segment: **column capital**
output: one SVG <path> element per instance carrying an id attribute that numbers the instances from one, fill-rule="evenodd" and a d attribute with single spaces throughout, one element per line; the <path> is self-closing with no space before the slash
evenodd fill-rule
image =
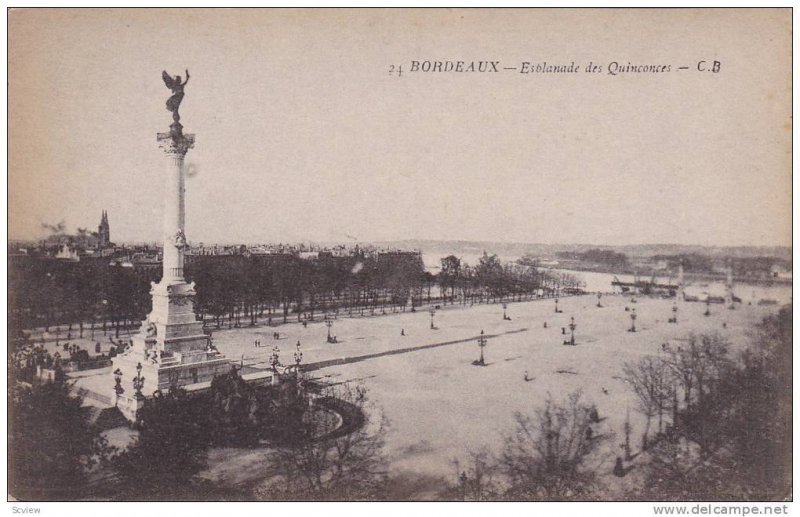
<path id="1" fill-rule="evenodd" d="M 181 156 L 184 156 L 189 149 L 193 148 L 195 135 L 193 134 L 186 134 L 176 135 L 171 132 L 165 133 L 157 133 L 157 140 L 160 148 L 167 154 L 176 154 Z"/>

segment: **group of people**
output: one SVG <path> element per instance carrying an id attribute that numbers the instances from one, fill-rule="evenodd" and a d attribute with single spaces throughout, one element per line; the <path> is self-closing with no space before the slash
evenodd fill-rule
<path id="1" fill-rule="evenodd" d="M 60 366 L 61 362 L 61 357 L 59 353 L 52 354 L 45 349 L 43 345 L 35 345 L 25 344 L 10 356 L 10 369 L 18 380 L 28 381 L 32 381 L 37 374 L 38 368 L 50 369 L 54 369 Z"/>

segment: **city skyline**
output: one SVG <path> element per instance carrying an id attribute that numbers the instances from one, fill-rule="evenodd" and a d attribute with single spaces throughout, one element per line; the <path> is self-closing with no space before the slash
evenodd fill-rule
<path id="1" fill-rule="evenodd" d="M 187 159 L 187 238 L 193 242 L 375 242 L 420 239 L 560 244 L 577 243 L 612 245 L 645 244 L 791 246 L 791 123 L 788 111 L 790 56 L 784 52 L 791 28 L 767 41 L 754 26 L 747 34 L 729 30 L 738 21 L 736 12 L 605 12 L 601 15 L 555 11 L 514 13 L 541 29 L 533 34 L 521 22 L 506 28 L 500 12 L 405 11 L 401 17 L 383 11 L 261 12 L 224 11 L 210 18 L 177 10 L 121 11 L 18 11 L 10 15 L 16 30 L 10 44 L 9 238 L 38 239 L 46 236 L 42 225 L 64 221 L 68 231 L 94 226 L 101 209 L 108 209 L 115 242 L 160 241 L 162 171 L 154 133 L 167 130 L 170 119 L 163 103 L 168 93 L 160 79 L 162 68 L 173 74 L 192 73 L 181 110 L 186 131 L 197 134 L 197 144 Z M 390 64 L 444 55 L 459 59 L 596 62 L 720 60 L 720 74 L 653 76 L 518 76 L 388 75 Z M 632 19 L 643 19 L 685 31 L 685 47 L 660 48 L 658 38 L 673 39 L 674 33 L 613 38 Z M 548 22 L 570 15 L 582 29 L 558 39 Z M 776 11 L 749 14 L 748 22 L 774 27 Z M 38 37 L 42 25 L 52 27 L 47 39 Z M 354 29 L 340 34 L 340 23 L 350 24 Z M 466 35 L 480 30 L 480 41 Z"/>

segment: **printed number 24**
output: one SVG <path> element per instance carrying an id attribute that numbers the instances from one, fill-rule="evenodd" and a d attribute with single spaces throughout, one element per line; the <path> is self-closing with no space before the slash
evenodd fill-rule
<path id="1" fill-rule="evenodd" d="M 395 65 L 390 65 L 389 71 L 389 75 L 397 74 L 398 77 L 401 77 L 403 72 L 402 69 L 402 65 L 397 66 Z"/>

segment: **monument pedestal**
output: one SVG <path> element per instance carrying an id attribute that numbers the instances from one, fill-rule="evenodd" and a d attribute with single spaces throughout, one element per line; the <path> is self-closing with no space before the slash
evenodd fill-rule
<path id="1" fill-rule="evenodd" d="M 204 332 L 202 322 L 196 320 L 193 309 L 194 285 L 185 282 L 170 284 L 163 282 L 152 286 L 153 310 L 142 324 L 140 332 L 133 337 L 133 346 L 112 360 L 112 370 L 122 377 L 123 394 L 135 398 L 134 379 L 142 379 L 141 394 L 145 397 L 152 397 L 155 391 L 167 392 L 172 386 L 186 387 L 210 382 L 214 377 L 229 372 L 231 362 L 212 347 L 210 336 Z M 124 409 L 130 405 L 117 405 L 129 420 L 135 420 L 135 409 L 128 415 Z"/>

